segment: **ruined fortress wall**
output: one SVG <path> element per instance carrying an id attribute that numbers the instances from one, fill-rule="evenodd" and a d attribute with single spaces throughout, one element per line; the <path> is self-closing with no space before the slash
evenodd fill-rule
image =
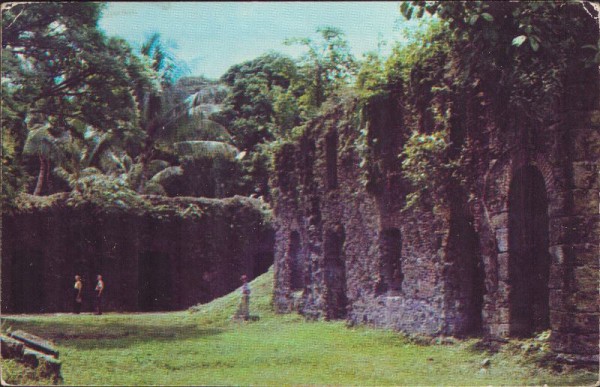
<path id="1" fill-rule="evenodd" d="M 92 310 L 96 274 L 102 274 L 106 285 L 105 309 L 116 311 L 139 311 L 183 309 L 228 293 L 238 287 L 240 275 L 245 272 L 252 278 L 266 271 L 273 260 L 273 230 L 265 221 L 258 201 L 239 197 L 224 200 L 183 198 L 153 198 L 153 208 L 138 211 L 100 208 L 89 203 L 76 206 L 67 204 L 66 196 L 59 194 L 49 198 L 31 198 L 31 207 L 3 216 L 2 239 L 2 312 L 9 313 L 63 312 L 72 310 L 74 274 L 82 275 L 84 282 L 84 310 Z"/>
<path id="2" fill-rule="evenodd" d="M 479 334 L 497 337 L 528 336 L 550 328 L 553 351 L 564 357 L 586 362 L 598 362 L 598 251 L 599 247 L 598 172 L 600 149 L 600 124 L 597 93 L 589 93 L 588 102 L 580 106 L 565 105 L 558 121 L 543 127 L 529 127 L 525 122 L 519 131 L 502 131 L 494 120 L 484 114 L 472 124 L 478 132 L 473 136 L 470 149 L 472 181 L 463 196 L 431 209 L 415 208 L 401 213 L 406 191 L 393 189 L 384 181 L 384 190 L 373 192 L 366 189 L 355 146 L 345 150 L 343 144 L 356 141 L 356 128 L 345 127 L 344 108 L 339 107 L 311 124 L 302 139 L 288 147 L 277 168 L 289 185 L 275 197 L 276 252 L 275 256 L 276 274 L 275 305 L 282 312 L 296 309 L 307 316 L 346 319 L 350 322 L 393 328 L 411 333 L 440 334 Z M 337 135 L 336 157 L 331 157 L 328 142 L 332 132 Z M 332 185 L 332 158 L 334 162 L 336 183 Z"/>
<path id="3" fill-rule="evenodd" d="M 356 128 L 338 123 L 348 121 L 342 108 L 316 124 L 308 134 L 294 146 L 290 145 L 279 154 L 278 173 L 285 183 L 281 189 L 281 179 L 276 182 L 280 187 L 274 205 L 276 240 L 275 304 L 278 311 L 285 312 L 297 309 L 309 317 L 344 318 L 355 324 L 363 323 L 413 332 L 435 334 L 462 331 L 465 327 L 465 317 L 458 313 L 452 318 L 444 318 L 445 293 L 444 263 L 447 259 L 446 247 L 448 236 L 447 217 L 417 210 L 400 215 L 399 199 L 387 194 L 374 195 L 366 191 L 358 165 L 360 160 L 354 148 L 343 151 L 337 150 L 334 158 L 329 153 L 328 143 L 335 135 L 338 143 L 346 141 L 346 131 L 356 132 Z M 335 176 L 332 178 L 332 161 L 335 165 Z"/>

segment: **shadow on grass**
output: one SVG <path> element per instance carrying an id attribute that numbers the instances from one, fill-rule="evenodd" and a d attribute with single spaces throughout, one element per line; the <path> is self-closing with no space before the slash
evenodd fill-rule
<path id="1" fill-rule="evenodd" d="M 124 348 L 146 342 L 176 341 L 217 335 L 223 332 L 223 329 L 213 328 L 201 328 L 193 322 L 185 323 L 171 323 L 164 321 L 149 322 L 135 321 L 128 322 L 120 321 L 96 321 L 92 322 L 80 321 L 49 321 L 41 323 L 37 321 L 33 322 L 4 319 L 13 329 L 22 329 L 30 333 L 50 340 L 61 346 L 80 350 Z"/>

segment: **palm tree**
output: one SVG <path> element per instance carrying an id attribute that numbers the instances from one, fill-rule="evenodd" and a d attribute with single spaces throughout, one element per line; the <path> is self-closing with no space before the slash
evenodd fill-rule
<path id="1" fill-rule="evenodd" d="M 56 137 L 50 132 L 51 126 L 48 122 L 41 124 L 34 124 L 28 133 L 23 150 L 23 155 L 36 156 L 39 158 L 39 171 L 36 184 L 33 195 L 39 196 L 43 189 L 46 181 L 49 181 L 50 166 L 52 161 L 59 163 L 64 160 L 64 153 L 61 145 L 65 142 L 65 137 Z"/>
<path id="2" fill-rule="evenodd" d="M 143 194 L 149 186 L 156 190 L 157 185 L 182 174 L 182 167 L 165 167 L 163 173 L 157 176 L 158 171 L 150 171 L 149 167 L 155 156 L 155 147 L 160 144 L 173 149 L 180 158 L 186 157 L 195 159 L 199 157 L 223 157 L 230 160 L 238 157 L 238 150 L 232 145 L 233 139 L 225 127 L 205 117 L 221 108 L 214 101 L 216 95 L 222 90 L 204 88 L 185 98 L 179 94 L 174 81 L 178 69 L 174 59 L 162 45 L 158 34 L 154 34 L 142 46 L 140 52 L 145 59 L 149 70 L 156 82 L 152 88 L 141 88 L 138 97 L 142 114 L 141 124 L 146 134 L 146 139 L 142 150 L 135 163 L 140 165 L 136 170 L 136 191 Z"/>

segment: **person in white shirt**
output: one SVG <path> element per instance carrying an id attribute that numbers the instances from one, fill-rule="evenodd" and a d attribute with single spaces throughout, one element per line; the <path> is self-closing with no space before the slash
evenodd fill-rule
<path id="1" fill-rule="evenodd" d="M 83 287 L 80 275 L 76 275 L 75 278 L 74 291 L 75 295 L 74 304 L 74 313 L 76 314 L 80 314 L 81 310 L 82 302 L 82 289 Z"/>
<path id="2" fill-rule="evenodd" d="M 240 317 L 247 321 L 250 317 L 249 310 L 250 287 L 247 281 L 247 277 L 244 273 L 241 278 L 243 284 L 241 288 L 242 297 L 240 307 Z"/>

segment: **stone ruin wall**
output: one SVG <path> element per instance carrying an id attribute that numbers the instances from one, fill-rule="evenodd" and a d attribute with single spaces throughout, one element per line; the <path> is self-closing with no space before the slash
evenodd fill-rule
<path id="1" fill-rule="evenodd" d="M 473 334 L 500 337 L 529 335 L 538 329 L 551 329 L 551 347 L 562 358 L 598 364 L 599 320 L 599 245 L 600 233 L 598 163 L 600 155 L 600 110 L 598 104 L 597 75 L 588 71 L 571 80 L 566 90 L 559 120 L 541 128 L 524 124 L 520 131 L 504 132 L 485 110 L 476 110 L 469 119 L 471 182 L 465 197 L 431 211 L 416 209 L 401 213 L 406 190 L 386 188 L 379 192 L 369 192 L 361 180 L 358 155 L 353 148 L 345 152 L 344 144 L 355 141 L 358 129 L 348 122 L 353 108 L 343 104 L 309 124 L 304 137 L 280 152 L 274 184 L 280 188 L 274 204 L 276 236 L 275 257 L 275 305 L 279 312 L 297 310 L 310 317 L 343 318 L 352 323 L 389 327 L 411 333 L 462 335 Z M 531 244 L 545 246 L 541 251 L 531 251 L 537 264 L 518 261 L 528 245 L 517 240 L 522 233 L 537 240 Z M 395 253 L 395 271 L 400 266 L 401 276 L 396 276 L 389 267 L 389 247 L 384 247 L 390 237 L 402 246 Z M 336 184 L 331 184 L 332 167 L 328 163 L 332 146 L 326 143 L 332 134 L 337 137 L 335 164 Z M 524 318 L 522 308 L 528 301 L 536 311 Z M 522 201 L 537 208 L 532 215 L 518 205 Z M 525 219 L 538 231 L 530 232 L 521 225 Z M 331 249 L 330 239 L 341 246 Z"/>
<path id="2" fill-rule="evenodd" d="M 96 274 L 102 274 L 106 285 L 104 309 L 108 311 L 143 311 L 184 309 L 226 294 L 239 287 L 241 274 L 246 273 L 252 278 L 267 271 L 273 261 L 273 230 L 263 217 L 258 200 L 238 197 L 223 200 L 194 198 L 152 198 L 154 207 L 162 207 L 161 211 L 152 209 L 140 211 L 112 209 L 100 209 L 88 203 L 77 207 L 68 205 L 65 195 L 57 194 L 50 205 L 38 206 L 32 197 L 32 208 L 3 216 L 2 239 L 2 313 L 72 312 L 74 274 L 82 275 L 84 282 L 84 311 L 92 311 Z M 201 211 L 202 216 L 194 216 L 184 210 L 192 208 Z"/>
<path id="3" fill-rule="evenodd" d="M 275 299 L 276 309 L 282 313 L 297 309 L 307 316 L 331 319 L 344 318 L 353 323 L 363 323 L 413 332 L 432 334 L 447 333 L 448 327 L 444 317 L 444 284 L 438 267 L 444 256 L 445 233 L 436 231 L 445 229 L 445 222 L 428 213 L 416 212 L 410 215 L 400 215 L 400 206 L 387 195 L 372 195 L 366 191 L 358 167 L 359 155 L 352 150 L 338 155 L 336 182 L 331 182 L 331 169 L 327 164 L 327 140 L 335 134 L 339 142 L 344 141 L 345 133 L 355 131 L 352 126 L 337 126 L 338 120 L 347 119 L 345 111 L 341 108 L 315 124 L 313 130 L 295 146 L 281 151 L 280 168 L 277 175 L 280 193 L 274 204 L 276 234 Z M 402 258 L 400 272 L 395 275 L 384 260 L 387 239 L 392 239 L 388 244 L 401 244 L 401 251 L 396 251 Z M 407 228 L 407 218 L 412 220 Z"/>

